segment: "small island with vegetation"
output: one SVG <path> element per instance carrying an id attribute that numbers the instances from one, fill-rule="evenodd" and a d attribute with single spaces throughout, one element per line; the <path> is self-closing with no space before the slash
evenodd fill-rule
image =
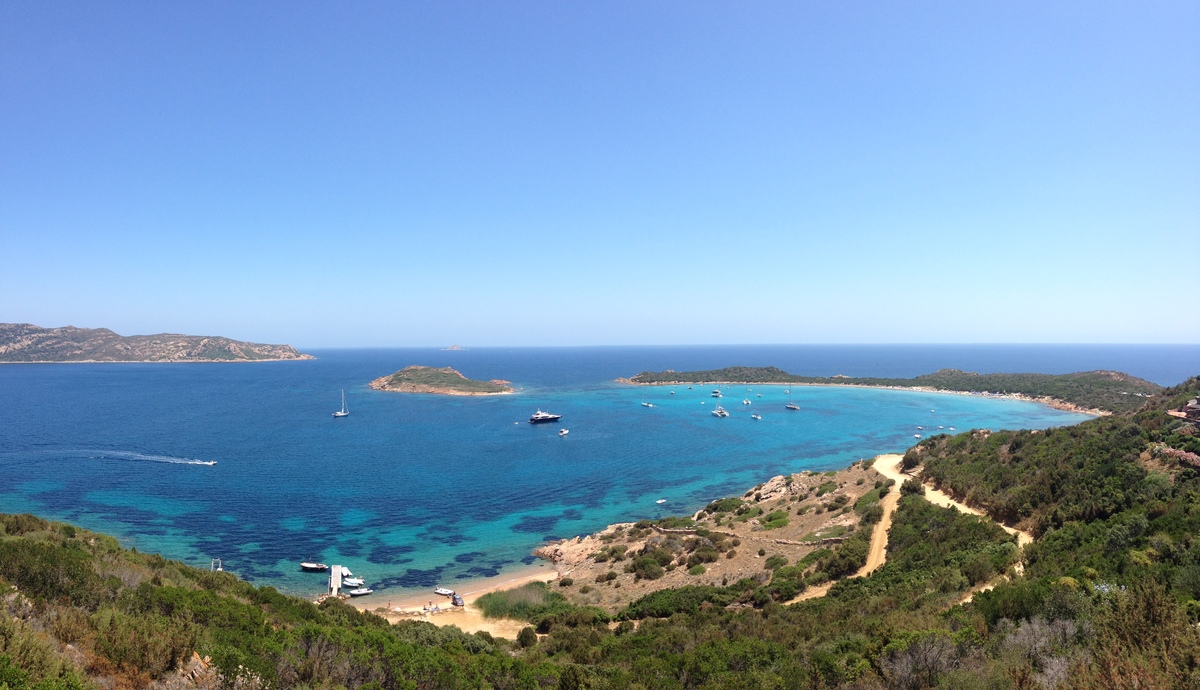
<path id="1" fill-rule="evenodd" d="M 92 329 L 69 326 L 57 328 L 44 328 L 29 324 L 0 323 L 0 363 L 133 362 L 240 362 L 314 359 L 312 355 L 301 353 L 292 346 L 243 342 L 223 337 L 169 334 L 122 336 L 108 329 Z"/>
<path id="2" fill-rule="evenodd" d="M 827 385 L 907 389 L 998 396 L 1030 400 L 1043 403 L 1062 409 L 1100 415 L 1137 409 L 1149 398 L 1162 393 L 1164 389 L 1156 384 L 1124 373 L 1112 371 L 1093 371 L 1058 375 L 1021 373 L 1002 373 L 982 374 L 952 369 L 945 369 L 912 378 L 851 377 L 843 376 L 823 377 L 794 375 L 775 367 L 739 367 L 712 370 L 681 372 L 667 370 L 660 372 L 645 372 L 618 382 L 640 385 L 732 384 L 741 385 L 766 384 Z"/>
<path id="3" fill-rule="evenodd" d="M 447 395 L 494 395 L 511 394 L 513 390 L 508 381 L 500 380 L 483 381 L 470 379 L 451 367 L 438 368 L 427 366 L 413 365 L 404 368 L 392 374 L 378 378 L 370 382 L 370 387 L 376 390 L 407 393 L 427 393 Z"/>

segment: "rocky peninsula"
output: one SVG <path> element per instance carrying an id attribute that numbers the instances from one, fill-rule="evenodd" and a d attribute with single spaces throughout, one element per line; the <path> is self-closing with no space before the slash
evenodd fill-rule
<path id="1" fill-rule="evenodd" d="M 1125 373 L 1112 371 L 1094 371 L 1057 375 L 1022 373 L 1002 373 L 982 374 L 951 369 L 945 369 L 911 378 L 852 377 L 840 375 L 825 377 L 795 375 L 774 367 L 737 367 L 680 373 L 669 369 L 661 372 L 643 372 L 633 377 L 616 379 L 621 383 L 636 385 L 750 385 L 779 384 L 811 386 L 851 386 L 965 394 L 1033 401 L 1064 410 L 1099 416 L 1134 410 L 1165 389 L 1161 386 Z"/>
<path id="2" fill-rule="evenodd" d="M 508 381 L 500 380 L 483 381 L 470 379 L 451 367 L 438 368 L 412 364 L 392 374 L 378 378 L 370 382 L 369 386 L 376 390 L 406 393 L 428 393 L 446 395 L 496 395 L 511 394 L 513 390 Z"/>
<path id="3" fill-rule="evenodd" d="M 169 334 L 122 336 L 108 329 L 92 329 L 69 326 L 57 328 L 44 328 L 29 324 L 0 324 L 0 363 L 131 362 L 240 362 L 314 359 L 311 355 L 299 352 L 292 346 L 243 342 L 223 337 Z"/>

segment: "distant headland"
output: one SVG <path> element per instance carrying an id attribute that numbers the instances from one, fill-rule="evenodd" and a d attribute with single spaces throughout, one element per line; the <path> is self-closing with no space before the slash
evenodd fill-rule
<path id="1" fill-rule="evenodd" d="M 801 376 L 788 373 L 776 367 L 728 367 L 723 369 L 685 372 L 667 370 L 660 372 L 644 372 L 633 377 L 617 379 L 618 382 L 637 385 L 722 384 L 740 385 L 773 384 L 856 386 L 960 393 L 1024 399 L 1042 403 L 1061 409 L 1095 415 L 1101 415 L 1137 409 L 1149 398 L 1165 390 L 1159 385 L 1124 373 L 1112 371 L 1093 371 L 1058 375 L 1021 373 L 1015 374 L 998 373 L 984 374 L 947 369 L 911 378 L 862 378 L 837 375 L 830 377 Z"/>
<path id="2" fill-rule="evenodd" d="M 438 368 L 418 365 L 411 365 L 392 374 L 378 378 L 370 382 L 370 387 L 376 390 L 407 393 L 427 393 L 447 395 L 496 395 L 511 394 L 513 390 L 508 381 L 500 380 L 483 381 L 470 379 L 451 367 Z"/>
<path id="3" fill-rule="evenodd" d="M 108 329 L 93 329 L 72 327 L 44 328 L 29 324 L 0 324 L 0 363 L 135 362 L 245 362 L 313 359 L 313 355 L 303 354 L 290 345 L 261 344 L 238 341 L 223 337 L 169 334 L 122 336 Z"/>
<path id="4" fill-rule="evenodd" d="M 443 349 L 442 347 L 443 351 L 464 351 L 468 348 L 464 348 L 456 344 L 450 346 Z"/>

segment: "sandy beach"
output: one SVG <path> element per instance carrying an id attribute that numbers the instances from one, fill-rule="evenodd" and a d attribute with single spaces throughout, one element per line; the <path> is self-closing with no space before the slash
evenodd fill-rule
<path id="1" fill-rule="evenodd" d="M 374 612 L 393 623 L 403 620 L 420 620 L 443 626 L 455 625 L 465 632 L 483 631 L 497 637 L 515 639 L 521 629 L 527 626 L 526 622 L 507 619 L 485 619 L 475 603 L 479 597 L 489 592 L 516 587 L 534 581 L 550 582 L 558 577 L 558 572 L 551 563 L 539 563 L 493 577 L 445 584 L 456 591 L 464 598 L 465 608 L 452 607 L 449 598 L 433 594 L 432 587 L 427 594 L 389 595 L 385 592 L 352 599 L 350 603 L 360 610 Z M 439 607 L 437 611 L 426 610 L 431 603 Z"/>
<path id="2" fill-rule="evenodd" d="M 628 378 L 617 378 L 614 382 L 637 386 L 672 387 L 687 385 L 709 386 L 708 385 L 791 387 L 835 387 L 906 391 L 967 396 L 1032 402 L 1045 405 L 1055 409 L 1098 417 L 1112 415 L 1110 411 L 1093 408 L 1087 408 L 1047 396 L 1036 397 L 1018 393 L 994 393 L 983 391 L 960 391 L 934 388 L 925 386 L 899 386 L 844 383 L 780 382 L 750 382 L 724 381 L 688 382 L 666 382 L 640 383 Z"/>

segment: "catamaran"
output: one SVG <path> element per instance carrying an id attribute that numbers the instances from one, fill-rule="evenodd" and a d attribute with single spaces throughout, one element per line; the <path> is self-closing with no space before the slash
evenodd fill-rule
<path id="1" fill-rule="evenodd" d="M 349 414 L 348 410 L 346 406 L 345 397 L 343 388 L 342 393 L 342 406 L 340 410 L 333 413 L 332 416 L 336 418 L 347 417 Z"/>

